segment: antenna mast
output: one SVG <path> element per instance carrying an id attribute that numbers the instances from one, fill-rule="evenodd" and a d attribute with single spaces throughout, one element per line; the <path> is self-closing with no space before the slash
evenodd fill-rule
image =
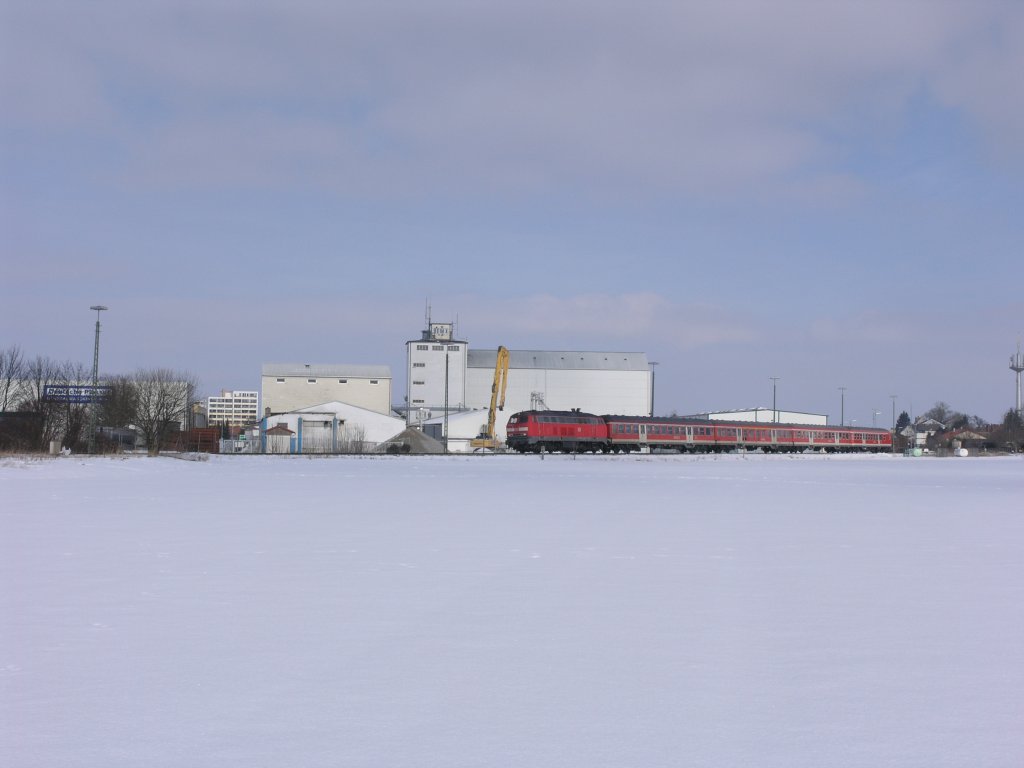
<path id="1" fill-rule="evenodd" d="M 1016 373 L 1016 390 L 1015 411 L 1019 417 L 1024 415 L 1022 411 L 1022 386 L 1021 373 L 1024 372 L 1024 356 L 1022 356 L 1020 342 L 1018 341 L 1016 354 L 1010 356 L 1010 361 L 1009 368 Z"/>

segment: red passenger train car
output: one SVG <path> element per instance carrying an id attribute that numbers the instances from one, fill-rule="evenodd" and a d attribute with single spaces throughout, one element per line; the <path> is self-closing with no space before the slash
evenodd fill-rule
<path id="1" fill-rule="evenodd" d="M 878 452 L 892 450 L 892 434 L 885 429 L 789 424 L 714 421 L 671 417 L 601 416 L 574 411 L 522 411 L 511 416 L 507 429 L 507 443 L 510 449 L 520 452 L 558 451 L 565 452 L 630 452 L 653 449 L 664 449 L 682 452 L 719 452 L 737 449 L 761 449 L 767 452 L 796 452 L 810 449 L 831 452 Z"/>

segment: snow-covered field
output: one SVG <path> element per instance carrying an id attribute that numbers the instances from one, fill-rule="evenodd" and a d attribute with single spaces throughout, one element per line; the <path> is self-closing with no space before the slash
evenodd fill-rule
<path id="1" fill-rule="evenodd" d="M 0 736 L 0 764 L 7 766 L 217 766 L 531 766 L 865 766 L 1022 766 L 1024 758 L 1024 461 L 1015 458 L 913 459 L 886 457 L 487 457 L 363 458 L 214 457 L 206 463 L 160 458 L 0 460 Z"/>

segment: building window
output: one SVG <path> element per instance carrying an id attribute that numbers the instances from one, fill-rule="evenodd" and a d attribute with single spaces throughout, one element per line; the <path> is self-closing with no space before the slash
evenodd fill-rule
<path id="1" fill-rule="evenodd" d="M 307 383 L 316 383 L 318 379 L 314 378 L 307 378 Z"/>
<path id="2" fill-rule="evenodd" d="M 415 346 L 417 347 L 415 348 L 420 351 L 427 351 L 428 349 L 428 345 L 421 345 L 423 344 Z"/>
<path id="3" fill-rule="evenodd" d="M 432 347 L 433 351 L 444 351 L 444 346 L 442 345 L 435 345 Z"/>
<path id="4" fill-rule="evenodd" d="M 375 379 L 371 379 L 369 383 L 372 385 L 376 385 L 380 382 L 379 381 Z"/>
<path id="5" fill-rule="evenodd" d="M 451 352 L 457 352 L 461 349 L 456 345 L 452 345 L 454 346 L 449 346 L 448 345 L 447 350 Z"/>
<path id="6" fill-rule="evenodd" d="M 415 362 L 414 364 L 413 362 L 413 367 L 425 367 L 425 363 L 421 362 Z"/>
<path id="7" fill-rule="evenodd" d="M 347 379 L 339 379 L 338 382 L 340 384 L 347 384 Z"/>
<path id="8" fill-rule="evenodd" d="M 413 385 L 423 385 L 426 383 L 423 381 L 412 381 Z"/>
<path id="9" fill-rule="evenodd" d="M 284 383 L 286 379 L 282 378 L 276 378 L 276 382 L 279 383 Z"/>
<path id="10" fill-rule="evenodd" d="M 421 399 L 415 399 L 414 398 L 413 403 L 422 403 L 425 401 Z"/>

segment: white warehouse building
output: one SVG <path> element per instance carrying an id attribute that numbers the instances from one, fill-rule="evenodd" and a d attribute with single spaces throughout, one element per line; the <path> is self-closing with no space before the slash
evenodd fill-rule
<path id="1" fill-rule="evenodd" d="M 377 450 L 381 444 L 406 429 L 401 419 L 349 404 L 333 401 L 265 417 L 261 421 L 259 436 L 259 451 L 273 453 L 364 453 Z"/>
<path id="2" fill-rule="evenodd" d="M 320 404 L 335 401 L 360 407 L 386 415 L 391 415 L 392 378 L 389 366 L 379 365 L 264 363 L 262 367 L 261 388 L 261 400 L 265 413 L 287 413 Z"/>
<path id="3" fill-rule="evenodd" d="M 550 410 L 569 410 L 575 408 L 594 414 L 649 415 L 651 408 L 651 373 L 645 353 L 628 352 L 510 350 L 505 411 L 507 415 L 531 408 L 538 398 Z M 498 350 L 469 350 L 467 362 L 467 408 L 487 408 L 490 401 Z M 501 435 L 503 439 L 506 417 L 501 425 Z"/>
<path id="4" fill-rule="evenodd" d="M 553 410 L 577 409 L 598 414 L 649 415 L 651 408 L 652 373 L 645 353 L 629 352 L 510 350 L 504 411 L 497 413 L 496 436 L 504 441 L 507 421 L 511 414 L 538 406 Z M 466 341 L 454 339 L 451 323 L 430 323 L 420 339 L 407 342 L 407 424 L 427 425 L 427 432 L 440 440 L 446 405 L 448 410 L 450 447 L 453 440 L 468 441 L 487 420 L 497 359 L 497 349 L 472 350 Z M 465 410 L 477 411 L 476 416 L 454 417 Z"/>
<path id="5" fill-rule="evenodd" d="M 764 423 L 827 425 L 827 415 L 766 408 L 764 406 L 751 409 L 742 409 L 701 413 L 693 416 L 697 418 L 724 421 Z"/>

